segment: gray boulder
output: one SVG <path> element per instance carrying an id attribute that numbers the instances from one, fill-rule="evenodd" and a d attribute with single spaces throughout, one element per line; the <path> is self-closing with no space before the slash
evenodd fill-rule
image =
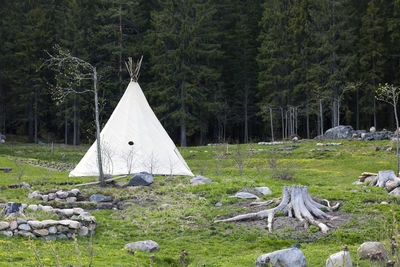
<path id="1" fill-rule="evenodd" d="M 10 223 L 4 221 L 0 221 L 0 230 L 4 230 L 8 228 L 9 228 L 10 224 Z"/>
<path id="2" fill-rule="evenodd" d="M 395 178 L 394 180 L 390 180 L 385 183 L 385 189 L 389 192 L 390 192 L 397 187 L 399 187 L 400 185 L 400 179 L 396 177 Z"/>
<path id="3" fill-rule="evenodd" d="M 359 258 L 363 259 L 380 260 L 387 260 L 389 256 L 388 252 L 385 249 L 383 245 L 379 242 L 365 242 L 357 249 L 357 253 L 359 257 Z"/>
<path id="4" fill-rule="evenodd" d="M 124 248 L 132 250 L 137 250 L 144 251 L 149 253 L 154 251 L 159 250 L 159 246 L 155 241 L 149 240 L 145 240 L 147 241 L 140 241 L 126 244 L 124 247 Z"/>
<path id="5" fill-rule="evenodd" d="M 256 190 L 262 194 L 263 195 L 267 195 L 272 194 L 272 190 L 267 187 L 256 187 L 255 190 Z"/>
<path id="6" fill-rule="evenodd" d="M 245 192 L 237 192 L 234 196 L 230 196 L 232 197 L 242 199 L 258 199 L 258 196 L 255 195 L 251 193 Z"/>
<path id="7" fill-rule="evenodd" d="M 388 170 L 386 171 L 379 171 L 378 175 L 377 186 L 380 187 L 384 187 L 387 181 L 394 181 L 396 178 L 396 176 L 392 170 Z"/>
<path id="8" fill-rule="evenodd" d="M 113 200 L 112 197 L 108 196 L 105 196 L 101 194 L 94 194 L 92 195 L 91 195 L 89 199 L 90 199 L 91 202 L 109 202 Z"/>
<path id="9" fill-rule="evenodd" d="M 302 251 L 296 247 L 292 247 L 292 248 L 275 251 L 270 253 L 259 256 L 256 261 L 256 267 L 267 267 L 271 266 L 276 267 L 306 267 L 307 263 L 306 259 Z"/>
<path id="10" fill-rule="evenodd" d="M 31 231 L 31 227 L 27 224 L 20 224 L 18 227 L 19 230 L 27 231 Z"/>
<path id="11" fill-rule="evenodd" d="M 372 126 L 369 131 L 372 133 L 375 133 L 376 132 L 376 128 L 373 126 Z"/>
<path id="12" fill-rule="evenodd" d="M 69 193 L 65 191 L 61 190 L 60 190 L 56 192 L 56 197 L 61 198 L 59 199 L 64 199 L 68 197 Z"/>
<path id="13" fill-rule="evenodd" d="M 146 186 L 151 185 L 154 181 L 154 179 L 152 175 L 146 172 L 141 172 L 132 176 L 132 177 L 128 183 L 127 185 L 130 186 Z"/>
<path id="14" fill-rule="evenodd" d="M 400 187 L 398 187 L 394 189 L 390 192 L 389 193 L 390 195 L 395 196 L 400 196 Z"/>
<path id="15" fill-rule="evenodd" d="M 8 237 L 12 237 L 13 236 L 13 232 L 11 231 L 0 231 L 0 234 L 2 234 Z"/>
<path id="16" fill-rule="evenodd" d="M 208 184 L 214 182 L 210 179 L 200 175 L 198 175 L 194 176 L 191 180 L 190 178 L 190 183 L 193 185 L 204 184 Z"/>
<path id="17" fill-rule="evenodd" d="M 334 254 L 329 257 L 326 261 L 326 267 L 352 267 L 352 261 L 350 255 L 351 254 L 347 251 L 341 251 L 339 252 Z"/>
<path id="18" fill-rule="evenodd" d="M 352 138 L 354 131 L 354 130 L 351 125 L 343 126 L 345 125 L 341 125 L 327 130 L 323 136 L 323 138 L 328 139 L 348 139 Z"/>

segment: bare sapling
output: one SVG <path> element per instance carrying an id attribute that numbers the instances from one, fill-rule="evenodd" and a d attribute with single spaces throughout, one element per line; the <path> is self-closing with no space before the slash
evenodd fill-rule
<path id="1" fill-rule="evenodd" d="M 314 225 L 320 228 L 323 233 L 327 233 L 329 230 L 329 224 L 321 221 L 322 220 L 330 220 L 333 218 L 322 210 L 333 211 L 339 209 L 339 203 L 332 207 L 329 202 L 330 201 L 324 200 L 327 202 L 327 206 L 321 204 L 312 199 L 307 187 L 305 186 L 284 186 L 280 203 L 274 208 L 263 210 L 257 212 L 244 214 L 225 219 L 217 220 L 214 222 L 234 222 L 246 220 L 262 220 L 267 219 L 268 229 L 271 233 L 273 230 L 273 222 L 275 215 L 279 212 L 281 212 L 288 216 L 297 218 L 299 221 L 304 222 L 304 226 L 307 230 L 310 225 Z M 274 203 L 274 201 L 270 201 L 269 203 L 261 202 L 260 206 L 268 205 Z M 253 205 L 257 205 L 256 201 Z"/>
<path id="2" fill-rule="evenodd" d="M 238 168 L 240 176 L 242 176 L 244 167 L 245 167 L 245 164 L 248 158 L 247 158 L 248 156 L 242 145 L 238 144 L 237 144 L 233 154 L 233 158 Z"/>

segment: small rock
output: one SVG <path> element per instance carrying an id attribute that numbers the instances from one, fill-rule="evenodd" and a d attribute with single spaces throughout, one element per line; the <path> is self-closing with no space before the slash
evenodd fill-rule
<path id="1" fill-rule="evenodd" d="M 262 194 L 263 195 L 267 195 L 272 194 L 272 190 L 267 187 L 256 187 L 255 190 L 256 190 Z"/>
<path id="2" fill-rule="evenodd" d="M 352 267 L 352 261 L 350 255 L 351 254 L 347 251 L 341 251 L 339 252 L 334 254 L 329 257 L 326 261 L 326 267 L 339 267 L 337 266 L 344 267 Z"/>
<path id="3" fill-rule="evenodd" d="M 81 227 L 78 231 L 78 235 L 81 236 L 86 236 L 88 234 L 89 230 L 86 226 L 81 226 Z"/>
<path id="4" fill-rule="evenodd" d="M 54 200 L 58 202 L 66 202 L 66 199 L 63 199 L 56 197 Z"/>
<path id="5" fill-rule="evenodd" d="M 16 234 L 26 237 L 36 238 L 36 236 L 30 232 L 28 231 L 18 231 Z"/>
<path id="6" fill-rule="evenodd" d="M 357 189 L 352 189 L 350 192 L 356 193 L 361 191 Z"/>
<path id="7" fill-rule="evenodd" d="M 124 247 L 124 248 L 133 250 L 137 250 L 144 251 L 149 253 L 154 251 L 159 250 L 159 246 L 155 241 L 149 240 L 145 240 L 147 241 L 140 241 L 126 244 Z"/>
<path id="8" fill-rule="evenodd" d="M 68 232 L 69 230 L 69 228 L 65 226 L 61 225 L 57 225 L 59 226 L 56 226 L 58 232 Z"/>
<path id="9" fill-rule="evenodd" d="M 371 133 L 375 133 L 376 132 L 376 128 L 373 126 L 369 128 L 371 129 L 369 130 Z"/>
<path id="10" fill-rule="evenodd" d="M 366 178 L 365 177 L 364 184 L 367 185 L 372 185 L 372 186 L 376 184 L 377 180 L 377 176 L 373 175 L 371 176 L 370 176 Z"/>
<path id="11" fill-rule="evenodd" d="M 296 247 L 292 247 L 292 248 L 275 251 L 270 253 L 259 256 L 256 261 L 256 267 L 267 267 L 271 266 L 282 267 L 306 267 L 307 263 L 306 259 L 302 251 Z"/>
<path id="12" fill-rule="evenodd" d="M 73 189 L 69 191 L 74 195 L 72 196 L 76 196 L 74 197 L 78 196 L 80 194 L 80 190 L 78 189 Z"/>
<path id="13" fill-rule="evenodd" d="M 22 182 L 21 188 L 22 187 L 23 188 L 27 188 L 27 189 L 31 188 L 31 185 L 25 182 Z"/>
<path id="14" fill-rule="evenodd" d="M 43 224 L 43 228 L 47 228 L 58 224 L 58 221 L 54 220 L 44 220 L 40 222 Z"/>
<path id="15" fill-rule="evenodd" d="M 190 182 L 192 185 L 207 184 L 214 182 L 210 179 L 200 175 L 198 175 L 194 176 L 191 180 L 190 178 Z"/>
<path id="16" fill-rule="evenodd" d="M 55 226 L 51 226 L 51 228 L 50 226 L 48 230 L 50 234 L 56 234 L 57 232 L 57 228 Z"/>
<path id="17" fill-rule="evenodd" d="M 46 212 L 53 212 L 53 208 L 50 206 L 42 206 L 42 210 Z"/>
<path id="18" fill-rule="evenodd" d="M 62 214 L 60 215 L 67 217 L 72 217 L 70 216 L 74 215 L 74 210 L 72 209 L 60 209 L 58 213 L 58 214 Z"/>
<path id="19" fill-rule="evenodd" d="M 357 252 L 358 256 L 362 259 L 385 260 L 386 261 L 387 260 L 389 255 L 382 244 L 379 242 L 364 242 L 357 250 Z"/>
<path id="20" fill-rule="evenodd" d="M 172 205 L 165 203 L 161 205 L 157 208 L 159 211 L 164 210 L 168 208 L 172 207 Z"/>
<path id="21" fill-rule="evenodd" d="M 30 205 L 26 208 L 33 211 L 37 211 L 38 207 L 39 206 L 33 204 L 31 205 Z"/>
<path id="22" fill-rule="evenodd" d="M 17 223 L 20 224 L 26 224 L 27 222 L 27 220 L 21 218 L 17 218 Z"/>
<path id="23" fill-rule="evenodd" d="M 50 201 L 55 200 L 56 196 L 56 194 L 54 193 L 49 193 L 48 196 L 48 200 Z"/>
<path id="24" fill-rule="evenodd" d="M 29 225 L 30 226 L 34 229 L 38 229 L 43 228 L 43 223 L 40 221 L 34 220 L 29 221 L 27 222 Z"/>
<path id="25" fill-rule="evenodd" d="M 355 185 L 363 185 L 364 183 L 360 181 L 356 181 L 351 184 Z"/>
<path id="26" fill-rule="evenodd" d="M 18 224 L 17 221 L 12 221 L 10 224 L 10 230 L 12 230 L 12 231 L 18 228 Z"/>
<path id="27" fill-rule="evenodd" d="M 132 177 L 128 183 L 127 185 L 130 186 L 146 186 L 151 185 L 154 181 L 154 179 L 152 175 L 146 172 L 141 172 L 132 176 Z"/>
<path id="28" fill-rule="evenodd" d="M 59 224 L 66 226 L 67 226 L 72 229 L 76 229 L 80 228 L 81 224 L 77 221 L 71 220 L 62 220 L 58 222 L 60 223 Z"/>
<path id="29" fill-rule="evenodd" d="M 218 202 L 215 204 L 215 207 L 221 207 L 223 204 L 224 203 Z"/>
<path id="30" fill-rule="evenodd" d="M 66 235 L 62 233 L 61 233 L 57 235 L 57 239 L 68 239 L 67 235 Z"/>
<path id="31" fill-rule="evenodd" d="M 60 190 L 56 192 L 56 196 L 61 199 L 64 199 L 68 197 L 68 192 L 61 190 Z"/>
<path id="32" fill-rule="evenodd" d="M 43 195 L 41 196 L 42 200 L 47 202 L 49 199 L 48 195 Z"/>
<path id="33" fill-rule="evenodd" d="M 30 226 L 27 224 L 20 224 L 18 227 L 18 229 L 25 231 L 31 231 L 32 230 Z"/>
<path id="34" fill-rule="evenodd" d="M 91 195 L 89 199 L 90 199 L 91 202 L 108 202 L 113 200 L 112 197 L 108 196 L 105 196 L 101 194 L 94 194 L 92 195 Z"/>
<path id="35" fill-rule="evenodd" d="M 240 192 L 236 193 L 234 196 L 230 196 L 232 197 L 242 199 L 257 199 L 259 198 L 255 195 L 250 193 L 244 192 Z"/>
<path id="36" fill-rule="evenodd" d="M 390 204 L 388 202 L 384 201 L 383 201 L 379 204 L 385 205 Z"/>
<path id="37" fill-rule="evenodd" d="M 21 203 L 9 202 L 8 201 L 1 212 L 7 215 L 11 215 L 18 214 L 22 212 L 22 205 Z"/>
<path id="38" fill-rule="evenodd" d="M 46 236 L 50 233 L 49 232 L 47 229 L 35 229 L 34 231 L 33 229 L 33 233 L 37 236 L 41 236 L 39 237 Z"/>
<path id="39" fill-rule="evenodd" d="M 8 237 L 12 237 L 13 236 L 13 232 L 11 231 L 0 231 L 0 234 L 2 234 Z"/>
<path id="40" fill-rule="evenodd" d="M 31 198 L 35 198 L 40 195 L 41 195 L 40 191 L 37 190 L 33 192 L 28 194 L 28 198 L 33 199 Z"/>
<path id="41" fill-rule="evenodd" d="M 385 189 L 389 192 L 396 188 L 400 186 L 400 179 L 396 177 L 393 181 L 387 181 L 385 184 Z"/>
<path id="42" fill-rule="evenodd" d="M 10 224 L 10 223 L 4 221 L 0 221 L 0 230 L 4 230 L 8 228 L 9 228 Z"/>

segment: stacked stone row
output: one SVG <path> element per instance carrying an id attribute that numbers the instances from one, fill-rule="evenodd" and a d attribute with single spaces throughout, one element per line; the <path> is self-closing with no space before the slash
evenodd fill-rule
<path id="1" fill-rule="evenodd" d="M 39 191 L 35 191 L 31 193 L 28 194 L 28 198 L 34 198 L 39 200 L 48 201 L 53 201 L 53 200 L 61 202 L 76 202 L 77 198 L 80 193 L 79 189 L 73 189 L 69 191 L 60 190 L 54 193 L 52 193 L 44 194 Z"/>
<path id="2" fill-rule="evenodd" d="M 34 205 L 30 205 L 22 204 L 22 207 L 27 207 L 25 208 L 32 211 L 41 210 L 47 212 L 52 212 L 67 218 L 62 220 L 46 220 L 40 221 L 32 219 L 19 218 L 13 219 L 13 217 L 9 217 L 10 221 L 0 221 L 0 233 L 9 237 L 20 235 L 21 236 L 36 238 L 37 237 L 42 237 L 50 240 L 70 238 L 75 234 L 77 236 L 86 236 L 88 233 L 96 228 L 97 224 L 95 217 L 86 212 L 82 208 L 64 209 L 55 209 L 50 206 Z"/>

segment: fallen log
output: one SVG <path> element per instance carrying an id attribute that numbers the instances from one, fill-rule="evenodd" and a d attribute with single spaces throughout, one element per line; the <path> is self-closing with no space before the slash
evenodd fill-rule
<path id="1" fill-rule="evenodd" d="M 108 183 L 115 181 L 116 180 L 117 180 L 128 177 L 128 175 L 125 175 L 117 177 L 107 179 L 103 182 Z M 76 185 L 75 187 L 85 186 L 90 185 L 96 185 L 102 183 L 99 181 L 95 181 L 97 182 L 92 182 L 81 184 Z"/>

